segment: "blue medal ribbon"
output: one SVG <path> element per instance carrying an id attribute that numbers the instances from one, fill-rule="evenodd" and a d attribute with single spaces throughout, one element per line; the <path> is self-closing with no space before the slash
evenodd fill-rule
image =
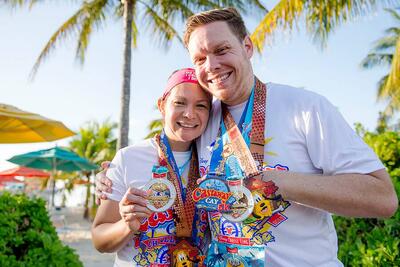
<path id="1" fill-rule="evenodd" d="M 165 130 L 163 130 L 160 135 L 161 142 L 163 143 L 166 149 L 165 153 L 169 164 L 170 164 L 178 179 L 179 189 L 179 193 L 180 191 L 183 200 L 185 201 L 186 199 L 186 189 L 182 181 L 181 173 L 178 166 L 176 162 L 171 148 L 167 137 L 164 131 Z"/>
<path id="2" fill-rule="evenodd" d="M 210 162 L 210 172 L 216 172 L 221 162 L 223 153 L 223 145 L 229 143 L 229 138 L 226 133 L 227 131 L 226 126 L 224 122 L 223 117 L 221 117 L 220 130 L 217 138 L 213 147 L 213 151 Z M 251 94 L 242 113 L 241 118 L 239 122 L 238 127 L 241 132 L 244 139 L 248 147 L 250 146 L 250 134 L 252 127 L 252 121 L 253 109 L 252 109 L 254 102 L 254 86 L 253 86 Z"/>

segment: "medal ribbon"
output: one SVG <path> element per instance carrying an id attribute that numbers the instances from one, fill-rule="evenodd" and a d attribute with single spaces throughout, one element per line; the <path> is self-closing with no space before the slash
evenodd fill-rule
<path id="1" fill-rule="evenodd" d="M 196 186 L 196 181 L 199 177 L 198 163 L 196 146 L 192 145 L 192 153 L 188 178 L 188 183 L 185 191 L 179 172 L 179 169 L 176 163 L 167 137 L 163 131 L 160 135 L 156 135 L 155 139 L 158 146 L 159 164 L 168 168 L 168 180 L 172 182 L 177 192 L 177 197 L 173 205 L 173 209 L 175 213 L 176 232 L 178 238 L 191 238 L 192 234 L 192 229 L 195 212 L 195 207 L 193 199 L 190 197 L 186 197 L 186 195 L 191 196 L 193 191 Z"/>
<path id="2" fill-rule="evenodd" d="M 222 118 L 219 132 L 212 156 L 211 160 L 210 169 L 217 172 L 223 172 L 222 156 L 223 148 L 223 144 L 230 143 L 232 147 L 234 154 L 238 158 L 245 173 L 246 177 L 257 175 L 262 168 L 264 159 L 264 143 L 266 100 L 266 85 L 262 83 L 255 77 L 255 84 L 251 94 L 244 110 L 238 127 L 235 122 L 226 105 L 221 102 L 222 114 Z M 258 168 L 256 163 L 256 162 L 258 162 Z"/>

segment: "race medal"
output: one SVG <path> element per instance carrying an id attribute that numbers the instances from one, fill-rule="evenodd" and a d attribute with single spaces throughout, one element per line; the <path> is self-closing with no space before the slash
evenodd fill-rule
<path id="1" fill-rule="evenodd" d="M 244 220 L 253 212 L 254 202 L 251 192 L 247 188 L 242 185 L 242 179 L 230 180 L 226 181 L 224 176 L 213 173 L 209 173 L 206 177 L 193 192 L 192 197 L 197 207 L 209 211 L 218 211 L 222 213 L 224 217 L 233 222 L 239 222 Z"/>
<path id="2" fill-rule="evenodd" d="M 231 205 L 229 211 L 222 211 L 223 216 L 230 221 L 236 222 L 240 222 L 245 220 L 252 214 L 254 206 L 254 200 L 251 192 L 243 185 L 243 179 L 239 179 L 237 180 L 229 180 L 228 185 L 232 194 L 234 201 Z"/>
<path id="3" fill-rule="evenodd" d="M 242 257 L 235 254 L 228 254 L 224 256 L 225 261 L 224 262 L 225 266 L 228 267 L 248 267 L 248 265 L 244 259 Z"/>
<path id="4" fill-rule="evenodd" d="M 167 180 L 167 176 L 168 170 L 165 166 L 154 166 L 152 171 L 153 175 L 153 179 L 152 179 L 144 186 L 143 190 L 144 190 L 148 193 L 147 202 L 147 206 L 151 211 L 156 212 L 163 212 L 169 209 L 173 204 L 175 200 L 176 196 L 176 191 L 174 186 L 171 182 Z"/>
<path id="5" fill-rule="evenodd" d="M 186 267 L 197 266 L 203 266 L 204 258 L 204 257 L 201 253 L 198 248 L 194 246 L 189 242 L 187 240 L 183 239 L 177 245 L 169 247 L 169 253 L 171 256 L 171 266 L 182 266 Z"/>
<path id="6" fill-rule="evenodd" d="M 206 177 L 192 193 L 192 197 L 198 209 L 203 209 L 207 211 L 228 211 L 233 203 L 235 199 L 233 197 L 228 185 L 226 184 L 225 177 L 214 173 L 209 173 Z"/>

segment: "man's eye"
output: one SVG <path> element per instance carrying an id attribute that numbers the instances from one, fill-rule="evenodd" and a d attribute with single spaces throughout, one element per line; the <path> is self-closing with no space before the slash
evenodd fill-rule
<path id="1" fill-rule="evenodd" d="M 226 53 L 227 53 L 228 49 L 229 48 L 224 47 L 224 48 L 217 49 L 216 52 L 217 55 L 222 55 Z"/>
<path id="2" fill-rule="evenodd" d="M 184 105 L 184 102 L 180 101 L 175 101 L 174 104 L 177 105 Z"/>
<path id="3" fill-rule="evenodd" d="M 204 63 L 205 59 L 206 58 L 198 58 L 195 60 L 195 64 L 198 65 L 200 65 Z"/>

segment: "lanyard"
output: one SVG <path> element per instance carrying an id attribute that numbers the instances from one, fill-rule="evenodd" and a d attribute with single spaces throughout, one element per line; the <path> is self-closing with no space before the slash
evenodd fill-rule
<path id="1" fill-rule="evenodd" d="M 221 102 L 222 113 L 222 117 L 218 136 L 213 147 L 213 152 L 211 157 L 210 168 L 211 172 L 224 173 L 225 171 L 224 166 L 226 155 L 223 154 L 229 149 L 237 157 L 246 176 L 254 176 L 261 170 L 264 163 L 264 140 L 265 122 L 266 100 L 266 86 L 255 77 L 255 83 L 248 101 L 242 115 L 238 126 L 235 122 L 226 105 Z"/>
<path id="2" fill-rule="evenodd" d="M 196 181 L 199 177 L 197 154 L 195 145 L 193 145 L 189 171 L 187 187 L 185 191 L 179 172 L 179 169 L 176 163 L 167 137 L 163 131 L 160 135 L 156 135 L 155 139 L 158 146 L 159 164 L 168 168 L 168 180 L 172 182 L 177 192 L 177 197 L 173 205 L 173 210 L 175 214 L 175 220 L 177 237 L 187 238 L 191 237 L 192 233 L 193 222 L 195 214 L 195 206 L 192 198 L 185 195 L 191 196 L 193 191 L 196 186 Z M 184 194 L 186 190 L 188 194 Z"/>

